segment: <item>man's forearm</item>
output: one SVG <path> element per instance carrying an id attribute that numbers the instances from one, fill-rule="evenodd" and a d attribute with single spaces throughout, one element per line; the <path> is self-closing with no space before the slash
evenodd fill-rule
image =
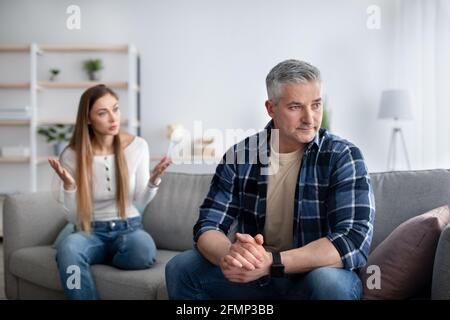
<path id="1" fill-rule="evenodd" d="M 284 264 L 286 273 L 300 273 L 307 272 L 313 269 L 326 266 L 331 267 L 342 268 L 343 264 L 340 256 L 334 245 L 326 238 L 321 238 L 315 241 L 314 241 L 303 247 L 295 249 L 284 251 L 281 254 L 282 263 Z"/>
<path id="2" fill-rule="evenodd" d="M 197 244 L 198 249 L 207 260 L 216 265 L 219 265 L 221 257 L 225 256 L 229 251 L 231 245 L 230 241 L 225 234 L 219 231 L 215 230 L 208 230 L 199 237 Z"/>

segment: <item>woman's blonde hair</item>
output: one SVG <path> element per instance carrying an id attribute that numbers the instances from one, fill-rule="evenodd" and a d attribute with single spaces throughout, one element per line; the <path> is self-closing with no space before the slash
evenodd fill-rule
<path id="1" fill-rule="evenodd" d="M 75 152 L 75 178 L 77 189 L 76 198 L 78 219 L 79 227 L 86 232 L 91 232 L 91 221 L 93 208 L 92 193 L 93 195 L 92 174 L 93 154 L 92 141 L 94 134 L 93 129 L 89 123 L 89 115 L 95 102 L 102 97 L 109 94 L 118 99 L 118 95 L 113 90 L 102 84 L 87 89 L 81 96 L 74 131 L 68 146 Z M 116 196 L 117 206 L 121 218 L 125 219 L 127 215 L 126 211 L 128 196 L 128 169 L 125 157 L 119 132 L 118 134 L 114 136 L 113 145 L 115 157 L 116 185 Z"/>

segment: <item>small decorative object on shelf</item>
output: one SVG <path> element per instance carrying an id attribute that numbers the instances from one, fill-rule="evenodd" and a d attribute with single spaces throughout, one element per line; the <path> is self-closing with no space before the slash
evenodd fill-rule
<path id="1" fill-rule="evenodd" d="M 57 77 L 57 76 L 60 72 L 60 70 L 55 68 L 51 68 L 53 69 L 50 69 L 50 81 L 55 81 Z"/>
<path id="2" fill-rule="evenodd" d="M 38 128 L 38 133 L 46 137 L 47 142 L 57 141 L 54 145 L 54 155 L 58 156 L 64 149 L 67 145 L 72 136 L 74 125 L 57 124 Z"/>
<path id="3" fill-rule="evenodd" d="M 193 148 L 194 150 L 194 156 L 197 157 L 199 156 L 204 157 L 210 157 L 212 158 L 216 156 L 216 152 L 215 148 L 212 144 L 214 143 L 214 137 L 202 137 L 204 138 L 199 138 L 194 140 Z"/>
<path id="4" fill-rule="evenodd" d="M 88 73 L 89 79 L 89 80 L 94 81 L 98 81 L 100 80 L 100 76 L 99 71 L 103 69 L 103 64 L 101 59 L 91 59 L 84 61 L 83 66 L 84 66 L 84 70 Z"/>
<path id="5" fill-rule="evenodd" d="M 2 146 L 0 149 L 0 153 L 2 157 L 26 157 L 30 156 L 30 148 L 22 145 L 18 145 L 20 146 Z"/>
<path id="6" fill-rule="evenodd" d="M 184 127 L 180 124 L 171 124 L 167 126 L 167 137 L 169 138 L 170 142 L 167 153 L 167 155 L 173 157 L 176 150 L 179 152 L 178 147 L 184 139 L 185 131 Z"/>

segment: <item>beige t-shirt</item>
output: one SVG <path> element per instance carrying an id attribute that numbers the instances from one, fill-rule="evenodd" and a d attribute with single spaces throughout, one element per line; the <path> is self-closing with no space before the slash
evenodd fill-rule
<path id="1" fill-rule="evenodd" d="M 303 156 L 302 149 L 289 153 L 277 153 L 271 144 L 271 151 L 267 191 L 266 214 L 265 220 L 264 235 L 265 248 L 270 251 L 285 251 L 293 248 L 293 222 L 295 194 L 302 157 Z"/>

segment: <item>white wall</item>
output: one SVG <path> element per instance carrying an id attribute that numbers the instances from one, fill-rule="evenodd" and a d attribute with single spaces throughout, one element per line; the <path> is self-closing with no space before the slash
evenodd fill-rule
<path id="1" fill-rule="evenodd" d="M 382 0 L 301 1 L 297 0 L 237 1 L 185 0 L 153 1 L 88 0 L 52 1 L 0 0 L 0 43 L 25 43 L 29 42 L 48 43 L 134 43 L 141 53 L 142 107 L 142 134 L 149 142 L 152 155 L 163 154 L 167 149 L 166 126 L 170 123 L 180 123 L 191 129 L 194 120 L 202 120 L 204 129 L 211 128 L 262 128 L 269 119 L 264 108 L 266 73 L 278 62 L 287 58 L 304 59 L 316 65 L 322 70 L 332 115 L 332 130 L 357 144 L 365 155 L 371 172 L 385 170 L 390 124 L 376 120 L 380 91 L 393 85 L 389 72 L 392 67 L 393 39 L 392 28 L 396 1 Z M 66 9 L 71 3 L 81 6 L 81 30 L 70 31 L 65 28 Z M 381 30 L 368 30 L 366 26 L 367 8 L 371 4 L 379 5 L 382 11 Z"/>

